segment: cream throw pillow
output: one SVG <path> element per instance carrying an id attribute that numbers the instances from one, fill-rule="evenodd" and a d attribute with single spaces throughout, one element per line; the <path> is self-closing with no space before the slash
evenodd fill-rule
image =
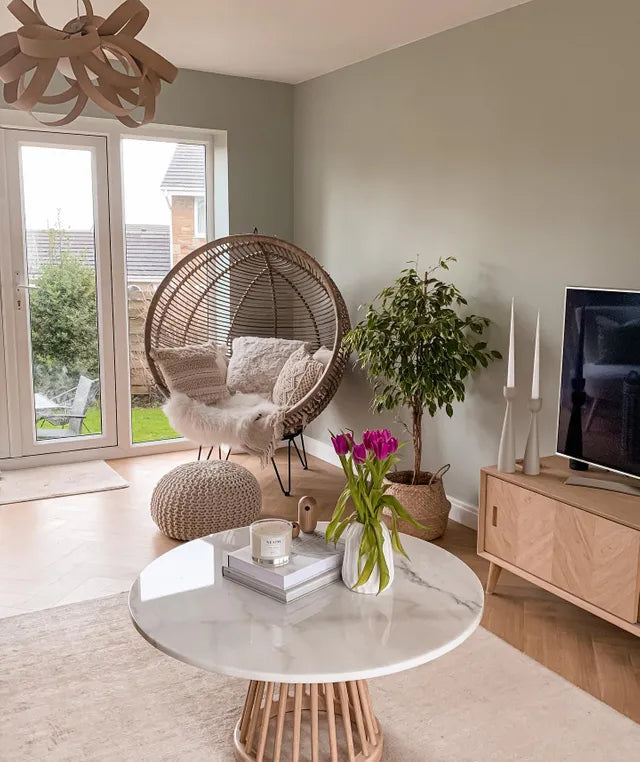
<path id="1" fill-rule="evenodd" d="M 216 345 L 212 342 L 202 345 L 187 345 L 183 347 L 157 349 L 152 352 L 152 356 L 159 366 L 171 393 L 181 392 L 191 398 L 209 405 L 229 397 L 229 391 L 226 385 L 227 368 L 226 359 L 226 347 Z"/>
<path id="2" fill-rule="evenodd" d="M 276 381 L 273 391 L 273 402 L 281 407 L 291 407 L 296 404 L 306 396 L 316 384 L 322 375 L 325 369 L 324 365 L 311 357 L 304 346 L 290 356 L 283 367 Z"/>
<path id="3" fill-rule="evenodd" d="M 313 355 L 313 359 L 319 362 L 324 366 L 327 367 L 331 361 L 333 355 L 333 351 L 325 346 L 321 346 Z"/>
<path id="4" fill-rule="evenodd" d="M 274 386 L 279 374 L 287 360 L 293 352 L 305 346 L 303 341 L 286 339 L 243 336 L 234 339 L 232 343 L 232 353 L 228 368 L 227 379 L 227 384 L 230 391 L 236 393 L 254 393 L 271 396 Z"/>

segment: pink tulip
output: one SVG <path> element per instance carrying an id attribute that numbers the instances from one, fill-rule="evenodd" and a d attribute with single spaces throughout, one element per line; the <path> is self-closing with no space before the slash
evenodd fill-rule
<path id="1" fill-rule="evenodd" d="M 346 436 L 343 434 L 338 434 L 340 435 L 330 437 L 336 454 L 341 455 L 346 455 L 349 451 L 349 443 Z"/>
<path id="2" fill-rule="evenodd" d="M 383 439 L 383 438 L 379 436 L 374 439 L 372 448 L 375 456 L 378 460 L 384 460 L 389 454 L 389 447 L 388 442 Z"/>
<path id="3" fill-rule="evenodd" d="M 368 451 L 373 449 L 372 444 L 374 436 L 376 432 L 368 430 L 364 431 L 362 436 L 363 440 L 363 443 Z"/>
<path id="4" fill-rule="evenodd" d="M 367 456 L 367 450 L 364 444 L 354 444 L 352 451 L 354 462 L 357 464 L 361 464 L 366 460 Z"/>

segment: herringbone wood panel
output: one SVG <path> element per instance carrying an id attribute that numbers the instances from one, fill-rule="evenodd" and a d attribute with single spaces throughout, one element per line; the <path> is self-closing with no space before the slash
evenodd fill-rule
<path id="1" fill-rule="evenodd" d="M 130 489 L 30 502 L 0 507 L 0 616 L 7 616 L 125 590 L 145 564 L 178 543 L 161 535 L 151 520 L 148 509 L 151 492 L 159 477 L 173 466 L 195 458 L 191 451 L 111 461 L 111 465 L 131 483 Z M 507 642 L 621 712 L 640 722 L 640 639 L 639 639 L 503 570 L 495 594 L 487 598 L 483 625 Z M 339 470 L 312 457 L 310 470 L 304 474 L 297 464 L 293 468 L 295 497 L 282 497 L 271 469 L 260 472 L 254 459 L 237 455 L 237 461 L 254 470 L 263 489 L 263 512 L 295 518 L 298 497 L 308 493 L 317 497 L 323 516 L 327 517 L 344 482 Z M 445 538 L 437 542 L 466 562 L 484 582 L 489 564 L 475 554 L 476 536 L 472 530 L 451 522 Z"/>

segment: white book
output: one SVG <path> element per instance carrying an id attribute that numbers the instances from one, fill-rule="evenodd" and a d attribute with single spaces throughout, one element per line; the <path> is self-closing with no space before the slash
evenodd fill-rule
<path id="1" fill-rule="evenodd" d="M 339 542 L 336 548 L 332 542 L 326 543 L 324 532 L 316 531 L 312 533 L 302 533 L 292 541 L 292 549 L 289 563 L 276 567 L 257 564 L 253 561 L 250 545 L 229 553 L 227 564 L 229 568 L 267 584 L 278 590 L 286 590 L 329 571 L 341 567 L 344 550 L 344 542 Z"/>
<path id="2" fill-rule="evenodd" d="M 341 578 L 341 571 L 339 567 L 327 571 L 320 575 L 305 581 L 286 590 L 279 589 L 229 567 L 223 567 L 222 571 L 223 577 L 257 592 L 268 596 L 283 603 L 291 603 L 309 594 L 325 587 Z"/>

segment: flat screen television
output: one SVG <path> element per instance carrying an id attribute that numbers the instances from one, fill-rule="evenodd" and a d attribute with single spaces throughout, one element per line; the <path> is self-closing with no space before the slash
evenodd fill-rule
<path id="1" fill-rule="evenodd" d="M 566 288 L 564 330 L 559 403 L 557 453 L 575 460 L 574 467 L 592 464 L 640 479 L 640 292 L 634 291 Z"/>

